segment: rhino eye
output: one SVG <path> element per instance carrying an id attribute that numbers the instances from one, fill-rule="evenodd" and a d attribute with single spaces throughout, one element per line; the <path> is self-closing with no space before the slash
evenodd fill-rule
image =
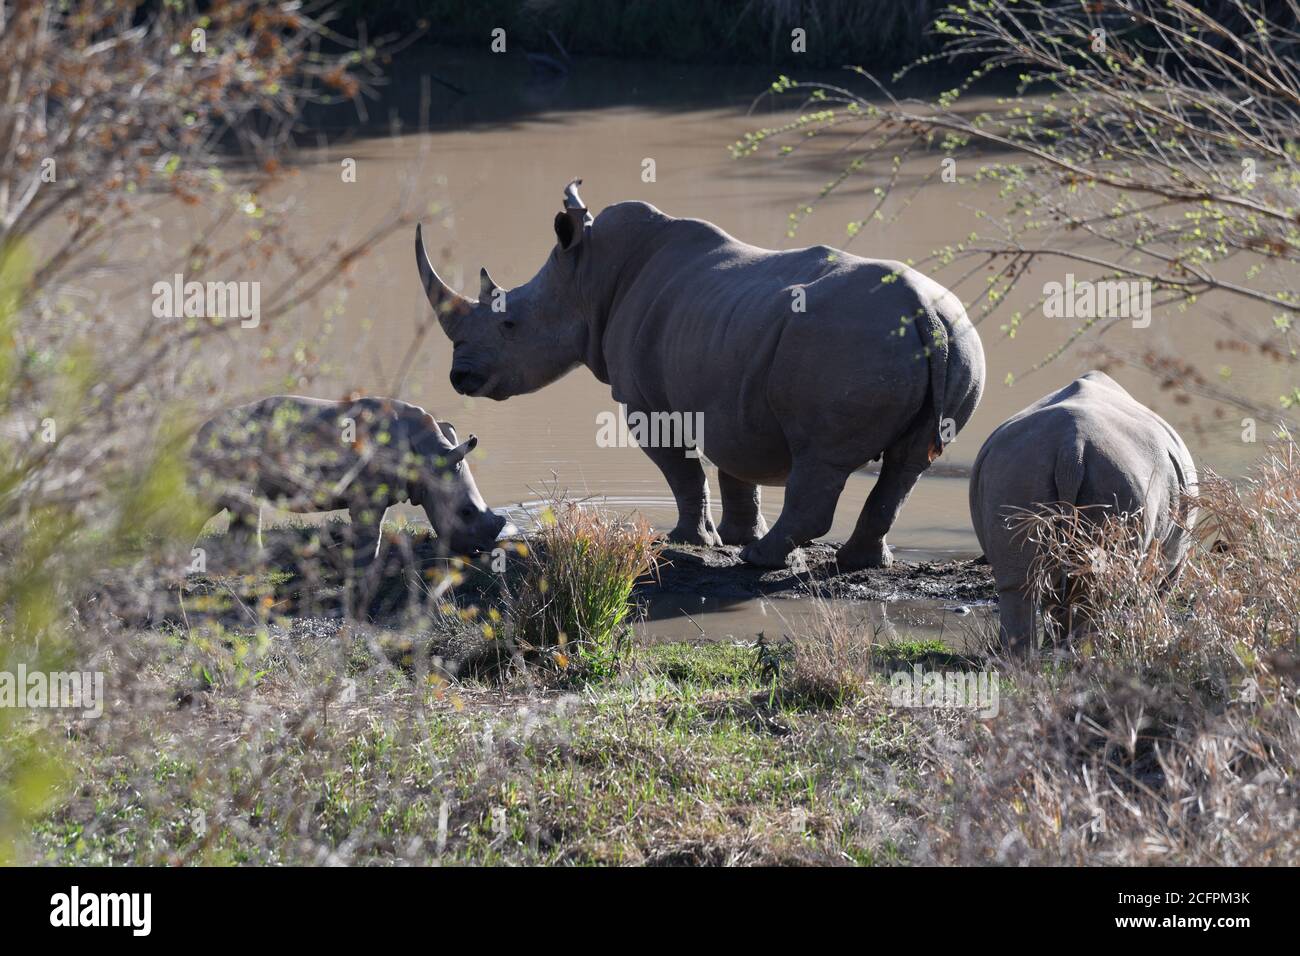
<path id="1" fill-rule="evenodd" d="M 514 331 L 517 324 L 515 320 L 506 318 L 508 319 L 503 319 L 501 324 L 504 332 L 509 333 Z"/>

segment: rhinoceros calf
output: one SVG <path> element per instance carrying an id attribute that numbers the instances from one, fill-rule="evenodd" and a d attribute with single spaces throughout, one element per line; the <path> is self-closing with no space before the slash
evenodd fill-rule
<path id="1" fill-rule="evenodd" d="M 457 554 L 489 549 L 506 521 L 486 508 L 464 458 L 478 444 L 475 435 L 460 443 L 450 423 L 437 421 L 420 407 L 394 399 L 368 397 L 340 402 L 293 396 L 273 396 L 223 412 L 200 427 L 190 455 L 191 481 L 201 498 L 212 504 L 214 514 L 226 508 L 231 512 L 231 534 L 248 533 L 258 528 L 262 502 L 298 513 L 348 509 L 353 525 L 355 564 L 364 565 L 376 554 L 384 513 L 389 506 L 406 501 L 423 508 L 444 547 Z"/>
<path id="2" fill-rule="evenodd" d="M 992 433 L 976 457 L 969 486 L 970 510 L 975 531 L 992 568 L 999 597 L 1000 631 L 1005 644 L 1020 647 L 1034 637 L 1034 609 L 1026 580 L 1037 550 L 1018 527 L 1018 515 L 1060 505 L 1074 506 L 1085 520 L 1098 522 L 1108 515 L 1139 515 L 1142 548 L 1158 545 L 1168 581 L 1176 575 L 1190 545 L 1189 529 L 1195 517 L 1196 472 L 1188 449 L 1175 430 L 1104 373 L 1094 370 L 1011 417 Z"/>
<path id="3" fill-rule="evenodd" d="M 525 286 L 502 291 L 483 269 L 478 302 L 455 293 L 436 275 L 416 231 L 417 264 L 426 293 L 454 347 L 450 378 L 457 392 L 499 400 L 537 390 L 584 363 L 632 416 L 691 416 L 702 425 L 702 451 L 718 468 L 723 520 L 715 529 L 702 462 L 682 448 L 642 442 L 644 450 L 664 474 L 680 514 L 669 540 L 688 543 L 743 545 L 742 559 L 761 566 L 781 566 L 792 549 L 828 532 L 843 485 L 853 471 L 883 456 L 882 470 L 848 542 L 838 552 L 841 568 L 890 564 L 885 536 L 920 475 L 973 414 L 984 384 L 984 357 L 978 336 L 957 298 L 936 283 L 899 262 L 862 259 L 824 246 L 781 252 L 746 245 L 706 221 L 674 218 L 643 202 L 617 202 L 592 219 L 573 182 L 552 225 L 557 241 L 546 264 Z M 786 485 L 784 509 L 769 532 L 760 511 L 759 485 Z"/>

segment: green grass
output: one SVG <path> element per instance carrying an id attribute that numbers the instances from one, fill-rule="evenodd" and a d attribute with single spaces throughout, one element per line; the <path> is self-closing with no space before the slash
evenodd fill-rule
<path id="1" fill-rule="evenodd" d="M 906 776 L 909 720 L 859 702 L 822 715 L 766 706 L 752 647 L 677 644 L 639 648 L 619 679 L 586 686 L 583 694 L 428 683 L 388 669 L 372 676 L 364 701 L 382 694 L 410 718 L 400 723 L 368 716 L 362 699 L 314 724 L 310 742 L 286 726 L 249 735 L 225 751 L 222 763 L 195 754 L 195 741 L 212 737 L 249 704 L 291 711 L 310 693 L 310 679 L 281 664 L 269 664 L 256 687 L 208 687 L 199 706 L 114 715 L 69 749 L 79 786 L 36 826 L 30 849 L 38 860 L 70 864 L 201 862 L 311 863 L 347 847 L 352 862 L 561 863 L 889 862 L 899 859 L 899 849 L 864 822 L 881 799 L 879 765 L 887 760 Z M 328 658 L 337 641 L 323 640 L 299 651 Z M 183 680 L 186 655 L 178 652 L 163 670 Z M 259 778 L 249 768 L 265 766 L 268 754 L 277 754 L 273 769 Z M 448 819 L 440 850 L 439 815 L 445 802 Z"/>
<path id="2" fill-rule="evenodd" d="M 757 673 L 755 652 L 752 648 L 732 643 L 706 643 L 700 644 L 669 643 L 646 646 L 637 650 L 637 663 L 657 678 L 679 684 L 703 689 L 746 688 L 753 684 Z"/>
<path id="3" fill-rule="evenodd" d="M 956 653 L 940 640 L 902 640 L 891 642 L 887 642 L 874 646 L 872 664 L 882 670 L 890 670 L 914 664 L 923 664 L 931 666 L 959 668 L 968 664 L 970 660 L 968 656 Z"/>

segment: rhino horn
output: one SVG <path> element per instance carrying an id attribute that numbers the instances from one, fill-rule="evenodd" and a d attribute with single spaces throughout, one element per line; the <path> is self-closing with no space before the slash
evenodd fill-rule
<path id="1" fill-rule="evenodd" d="M 564 188 L 564 207 L 566 212 L 580 224 L 590 224 L 592 218 L 585 203 L 578 194 L 577 187 L 582 184 L 582 179 L 574 179 Z"/>
<path id="2" fill-rule="evenodd" d="M 489 300 L 498 287 L 496 283 L 493 281 L 485 267 L 480 269 L 480 294 L 479 298 L 481 302 Z"/>
<path id="3" fill-rule="evenodd" d="M 426 295 L 445 331 L 453 316 L 459 316 L 468 313 L 473 304 L 470 300 L 451 289 L 438 275 L 431 264 L 422 240 L 421 226 L 417 223 L 416 240 L 416 252 L 417 264 Z"/>
<path id="4" fill-rule="evenodd" d="M 592 223 L 593 219 L 577 191 L 577 187 L 583 180 L 575 179 L 564 188 L 564 210 L 556 215 L 554 225 L 555 232 L 561 248 L 567 250 L 573 248 L 583 237 L 585 228 Z"/>
<path id="5" fill-rule="evenodd" d="M 566 209 L 578 209 L 585 212 L 587 207 L 578 194 L 577 187 L 582 184 L 582 179 L 574 179 L 564 188 L 564 205 Z"/>

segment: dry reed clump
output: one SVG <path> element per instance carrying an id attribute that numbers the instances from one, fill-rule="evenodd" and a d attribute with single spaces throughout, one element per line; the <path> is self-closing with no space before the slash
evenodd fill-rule
<path id="1" fill-rule="evenodd" d="M 631 594 L 636 581 L 656 568 L 661 547 L 648 523 L 642 518 L 620 520 L 599 509 L 556 497 L 543 510 L 539 529 L 525 557 L 523 577 L 508 605 L 514 640 L 525 655 L 535 660 L 547 656 L 562 670 L 612 671 L 626 647 Z"/>
<path id="2" fill-rule="evenodd" d="M 858 622 L 852 621 L 843 609 L 832 605 L 819 596 L 813 596 L 813 601 L 817 609 L 814 625 L 791 639 L 785 659 L 779 667 L 779 693 L 786 703 L 801 703 L 814 707 L 833 707 L 862 697 L 870 681 L 875 633 Z"/>
<path id="3" fill-rule="evenodd" d="M 1300 634 L 1300 473 L 1293 445 L 1266 458 L 1239 486 L 1211 474 L 1202 480 L 1196 502 L 1198 515 L 1189 556 L 1178 579 L 1169 582 L 1157 547 L 1144 550 L 1133 547 L 1135 516 L 1098 523 L 1086 520 L 1077 512 L 1027 518 L 1028 532 L 1041 544 L 1030 582 L 1040 603 L 1048 606 L 1068 588 L 1077 639 L 1063 649 L 1074 658 L 1099 659 L 1157 676 L 1175 676 L 1223 699 L 1238 696 L 1259 681 L 1276 691 L 1277 676 L 1294 669 L 1297 638 Z"/>
<path id="4" fill-rule="evenodd" d="M 1239 487 L 1212 476 L 1201 485 L 1196 543 L 1180 579 L 1165 595 L 1153 556 L 1137 552 L 1117 525 L 1085 537 L 1066 518 L 1051 562 L 1075 572 L 1073 594 L 1086 620 L 1087 630 L 1057 647 L 1063 666 L 1043 668 L 1012 661 L 1003 666 L 1016 690 L 1004 696 L 1001 716 L 990 722 L 968 721 L 964 752 L 935 749 L 931 757 L 953 781 L 931 850 L 940 858 L 956 862 L 1273 864 L 1300 861 L 1300 796 L 1294 775 L 1300 752 L 1300 713 L 1297 709 L 1297 639 L 1300 634 L 1300 466 L 1292 446 L 1272 455 Z"/>

